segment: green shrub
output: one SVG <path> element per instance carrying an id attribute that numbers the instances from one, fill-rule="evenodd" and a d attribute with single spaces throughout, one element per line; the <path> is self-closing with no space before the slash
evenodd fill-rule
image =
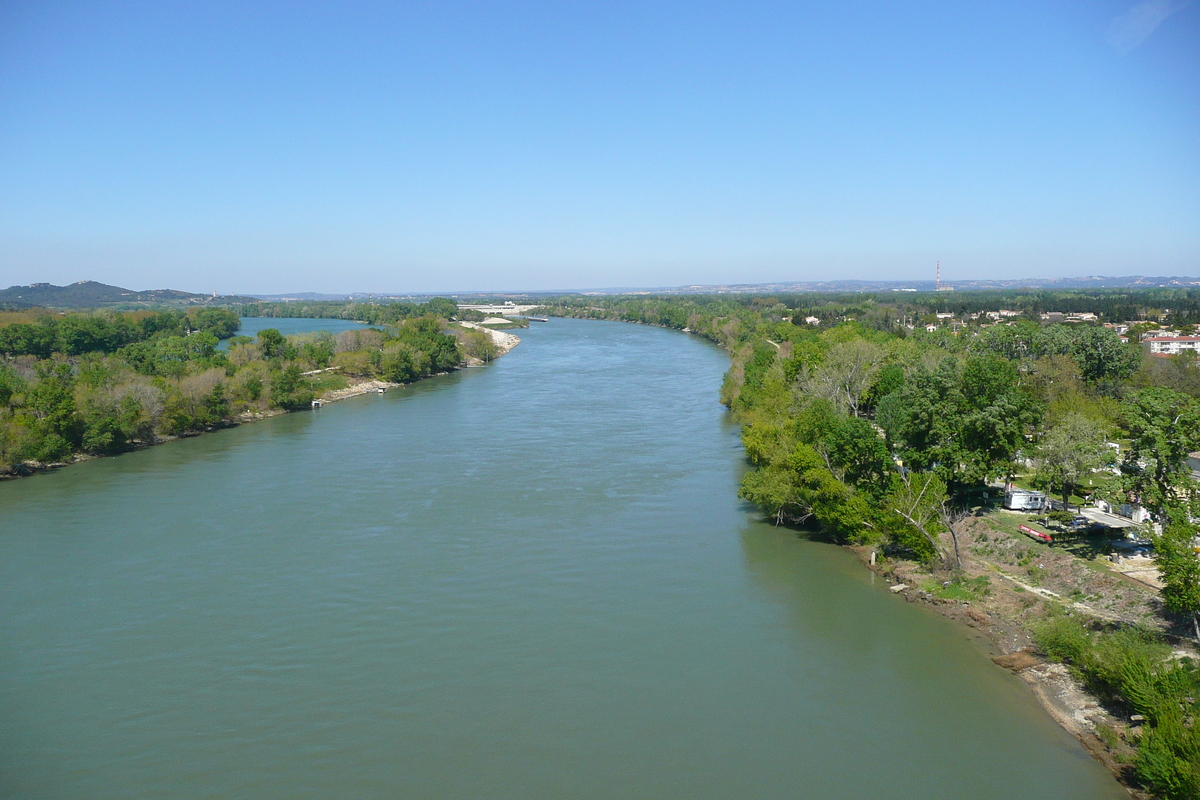
<path id="1" fill-rule="evenodd" d="M 1138 777 L 1156 796 L 1172 800 L 1193 800 L 1200 796 L 1200 730 L 1195 726 L 1200 710 L 1200 672 L 1190 660 L 1176 661 L 1160 633 L 1137 627 L 1129 627 L 1110 632 L 1092 633 L 1076 618 L 1054 614 L 1035 628 L 1035 639 L 1040 649 L 1053 660 L 1068 663 L 1094 693 L 1113 702 L 1122 703 L 1146 718 L 1134 763 Z"/>
<path id="2" fill-rule="evenodd" d="M 1048 619 L 1034 628 L 1034 639 L 1039 649 L 1053 661 L 1081 666 L 1089 662 L 1092 650 L 1091 633 L 1077 618 L 1064 616 Z"/>

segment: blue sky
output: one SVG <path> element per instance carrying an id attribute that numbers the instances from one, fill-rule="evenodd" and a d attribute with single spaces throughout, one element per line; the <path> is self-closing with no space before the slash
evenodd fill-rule
<path id="1" fill-rule="evenodd" d="M 947 278 L 1147 274 L 1200 276 L 1200 1 L 723 3 L 39 3 L 0 1 L 0 285 L 94 279 L 131 287 L 230 292 L 528 290 L 805 280 L 930 277 L 938 259 Z"/>

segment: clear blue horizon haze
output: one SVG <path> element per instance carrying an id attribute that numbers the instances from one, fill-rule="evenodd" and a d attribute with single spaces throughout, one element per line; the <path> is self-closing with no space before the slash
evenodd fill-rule
<path id="1" fill-rule="evenodd" d="M 0 285 L 97 280 L 136 289 L 167 288 L 219 293 L 504 291 L 852 279 L 930 279 L 940 259 L 946 280 L 1139 274 L 1200 276 L 1200 3 L 1178 0 L 979 3 L 923 2 L 773 3 L 37 3 L 15 0 L 0 4 Z"/>

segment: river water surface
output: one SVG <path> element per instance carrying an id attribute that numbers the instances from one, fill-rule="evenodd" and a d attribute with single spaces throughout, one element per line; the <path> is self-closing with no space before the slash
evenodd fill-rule
<path id="1" fill-rule="evenodd" d="M 715 398 L 727 358 L 719 349 L 681 333 L 615 323 L 557 320 L 519 332 L 525 343 L 495 363 L 391 391 L 0 485 L 0 796 L 8 798 L 909 798 L 1101 800 L 1128 795 L 1043 713 L 1017 679 L 992 665 L 960 629 L 887 593 L 845 552 L 761 523 L 735 497 L 742 460 L 736 430 Z"/>
<path id="2" fill-rule="evenodd" d="M 337 319 L 302 318 L 242 317 L 239 328 L 234 335 L 256 337 L 261 330 L 272 328 L 286 336 L 290 335 L 326 331 L 334 334 L 347 330 L 355 330 L 367 328 L 365 324 L 356 321 Z M 229 338 L 219 342 L 218 349 L 228 350 L 230 343 Z"/>

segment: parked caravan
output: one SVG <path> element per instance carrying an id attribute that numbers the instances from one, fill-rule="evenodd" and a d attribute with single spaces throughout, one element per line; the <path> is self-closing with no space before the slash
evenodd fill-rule
<path id="1" fill-rule="evenodd" d="M 1025 511 L 1041 511 L 1046 507 L 1047 499 L 1045 492 L 1032 491 L 1017 489 L 1010 489 L 1005 492 L 1004 508 L 1012 510 Z"/>

